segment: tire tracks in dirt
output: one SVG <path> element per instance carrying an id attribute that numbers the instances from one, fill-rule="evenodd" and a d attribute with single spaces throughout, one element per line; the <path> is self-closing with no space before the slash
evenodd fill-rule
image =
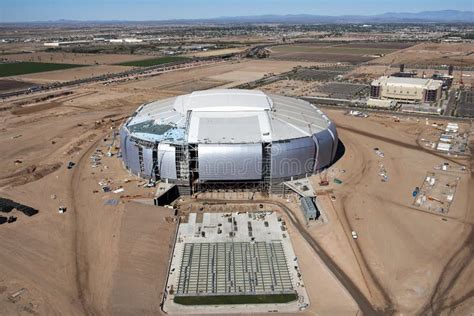
<path id="1" fill-rule="evenodd" d="M 358 243 L 351 243 L 350 240 L 353 239 L 346 234 L 346 236 L 349 240 L 349 243 L 354 253 L 356 260 L 364 278 L 367 284 L 367 277 L 370 279 L 370 283 L 374 286 L 376 291 L 382 296 L 383 302 L 386 307 L 390 312 L 394 312 L 394 305 L 392 300 L 379 279 L 370 267 L 364 254 L 361 248 Z M 347 214 L 346 209 L 346 200 L 344 199 L 341 204 L 342 204 L 342 213 L 343 219 L 339 218 L 343 227 L 345 232 L 348 232 L 352 230 Z M 370 285 L 368 287 L 369 291 L 372 293 Z"/>
<path id="2" fill-rule="evenodd" d="M 70 198 L 71 206 L 71 212 L 73 219 L 73 228 L 74 230 L 72 244 L 73 242 L 73 250 L 75 258 L 75 278 L 79 301 L 81 305 L 85 315 L 96 315 L 92 308 L 88 303 L 85 297 L 85 292 L 88 288 L 88 265 L 87 258 L 82 255 L 81 248 L 84 246 L 81 240 L 80 233 L 80 228 L 82 225 L 80 218 L 78 214 L 79 210 L 75 193 L 80 184 L 80 177 L 82 169 L 87 158 L 97 146 L 104 136 L 109 133 L 107 132 L 97 136 L 97 139 L 92 143 L 91 143 L 87 149 L 82 151 L 71 175 L 67 191 Z"/>
<path id="3" fill-rule="evenodd" d="M 469 291 L 465 296 L 446 306 L 448 295 L 455 286 L 458 280 L 474 258 L 474 229 L 470 219 L 460 221 L 469 226 L 470 232 L 459 248 L 452 255 L 443 269 L 439 277 L 431 296 L 426 304 L 422 308 L 418 314 L 421 315 L 438 315 L 443 311 L 447 309 L 451 311 L 456 307 L 468 300 L 474 295 L 473 291 Z M 414 150 L 421 151 L 434 156 L 471 169 L 470 178 L 468 185 L 471 188 L 474 169 L 472 171 L 473 160 L 471 158 L 467 165 L 465 165 L 453 159 L 442 154 L 439 154 L 423 147 L 418 141 L 416 145 L 404 142 L 343 125 L 338 125 L 338 128 L 364 136 L 390 143 L 394 145 Z M 470 194 L 470 201 L 468 205 L 472 206 L 474 202 L 474 196 Z M 466 216 L 472 217 L 472 210 L 468 210 Z"/>
<path id="4" fill-rule="evenodd" d="M 454 304 L 445 305 L 448 299 L 448 295 L 455 286 L 462 275 L 469 266 L 474 258 L 474 230 L 471 228 L 468 236 L 460 247 L 455 252 L 444 267 L 427 304 L 423 307 L 419 313 L 419 315 L 439 315 L 442 311 L 456 306 L 473 296 L 473 290 L 470 291 L 471 294 L 466 295 Z"/>
<path id="5" fill-rule="evenodd" d="M 352 231 L 352 226 L 349 220 L 346 209 L 347 199 L 347 195 L 344 195 L 341 199 L 341 204 L 342 212 L 341 217 L 334 204 L 331 200 L 332 206 L 337 216 L 338 220 L 342 226 L 349 245 L 353 253 L 362 276 L 370 293 L 374 299 L 374 293 L 377 299 L 381 299 L 383 304 L 386 308 L 387 313 L 392 313 L 395 311 L 394 304 L 389 294 L 383 286 L 378 278 L 370 267 L 361 248 L 358 243 L 352 243 L 352 237 L 347 233 Z M 349 141 L 344 143 L 349 147 L 352 147 L 353 154 L 362 157 L 359 165 L 354 166 L 361 168 L 357 173 L 346 179 L 345 183 L 351 185 L 351 187 L 357 187 L 367 178 L 370 171 L 370 164 L 374 162 L 365 153 L 365 152 L 359 149 L 358 144 Z M 353 164 L 357 164 L 356 160 Z"/>
<path id="6" fill-rule="evenodd" d="M 474 195 L 470 193 L 468 206 L 470 207 L 467 212 L 464 223 L 470 230 L 466 238 L 458 249 L 453 254 L 443 268 L 429 300 L 422 308 L 419 313 L 419 315 L 438 315 L 443 311 L 447 309 L 453 311 L 456 307 L 474 296 L 474 288 L 472 285 L 470 291 L 457 300 L 447 304 L 449 294 L 454 288 L 457 282 L 469 266 L 474 260 L 474 227 L 471 223 L 474 216 L 473 210 L 474 206 Z M 472 174 L 468 182 L 469 187 L 473 187 L 473 179 Z"/>
<path id="7" fill-rule="evenodd" d="M 411 144 L 401 141 L 375 134 L 369 132 L 354 128 L 343 125 L 338 124 L 336 128 L 344 130 L 354 133 L 371 138 L 375 139 L 392 144 L 398 146 L 413 150 L 422 151 L 437 157 L 451 162 L 458 165 L 467 167 L 469 167 L 457 161 L 442 154 L 439 154 L 428 149 L 422 147 L 418 144 Z"/>

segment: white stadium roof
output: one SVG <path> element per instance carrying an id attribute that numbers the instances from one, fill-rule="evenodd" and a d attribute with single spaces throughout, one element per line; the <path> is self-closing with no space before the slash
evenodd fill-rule
<path id="1" fill-rule="evenodd" d="M 328 128 L 330 121 L 320 110 L 307 102 L 293 98 L 266 94 L 260 91 L 217 89 L 194 92 L 190 94 L 154 102 L 144 105 L 137 110 L 136 114 L 126 125 L 132 135 L 145 140 L 173 143 L 179 142 L 198 143 L 252 143 L 267 142 L 312 136 L 311 135 Z"/>
<path id="2" fill-rule="evenodd" d="M 241 111 L 255 111 L 268 110 L 272 108 L 272 101 L 267 95 L 260 91 L 256 90 L 238 90 L 216 89 L 214 90 L 197 91 L 190 94 L 177 97 L 174 104 L 175 110 L 181 113 L 185 113 L 190 110 L 195 111 L 220 111 L 224 112 Z"/>

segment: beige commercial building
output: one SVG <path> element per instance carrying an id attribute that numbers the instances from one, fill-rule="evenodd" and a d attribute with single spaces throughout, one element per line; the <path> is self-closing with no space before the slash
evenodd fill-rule
<path id="1" fill-rule="evenodd" d="M 405 103 L 439 103 L 442 96 L 442 81 L 430 79 L 394 77 L 383 76 L 378 79 L 374 80 L 371 85 L 371 89 L 370 98 L 372 99 L 393 100 Z"/>

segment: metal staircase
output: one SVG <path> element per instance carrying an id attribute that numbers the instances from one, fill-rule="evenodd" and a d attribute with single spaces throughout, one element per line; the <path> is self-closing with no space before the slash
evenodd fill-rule
<path id="1" fill-rule="evenodd" d="M 143 174 L 145 173 L 144 161 L 143 154 L 143 148 L 142 146 L 138 146 L 138 153 L 140 169 L 140 173 Z"/>
<path id="2" fill-rule="evenodd" d="M 262 190 L 264 191 L 271 192 L 271 156 L 272 144 L 270 143 L 263 143 L 262 160 L 262 175 L 263 185 Z"/>

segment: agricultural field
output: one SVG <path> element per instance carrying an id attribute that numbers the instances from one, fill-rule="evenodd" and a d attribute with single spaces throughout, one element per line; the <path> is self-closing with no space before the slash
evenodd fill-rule
<path id="1" fill-rule="evenodd" d="M 368 61 L 373 59 L 393 52 L 402 47 L 402 43 L 397 43 L 397 45 L 389 45 L 369 43 L 329 44 L 316 43 L 316 45 L 310 44 L 286 45 L 272 47 L 270 57 L 275 59 L 286 60 L 293 60 L 310 61 L 325 62 L 329 63 L 334 62 L 346 62 L 356 64 Z"/>
<path id="2" fill-rule="evenodd" d="M 368 64 L 398 64 L 403 63 L 409 66 L 435 66 L 448 65 L 472 67 L 474 63 L 473 44 L 469 43 L 422 43 L 403 50 L 397 51 L 378 59 L 373 60 Z"/>
<path id="3" fill-rule="evenodd" d="M 119 65 L 125 66 L 140 67 L 147 67 L 176 62 L 183 62 L 188 60 L 191 58 L 180 56 L 164 56 L 166 57 L 161 57 L 149 59 L 120 63 Z"/>
<path id="4" fill-rule="evenodd" d="M 340 45 L 346 48 L 372 48 L 385 49 L 398 50 L 408 48 L 416 44 L 417 43 L 411 42 L 351 42 L 353 43 L 348 43 Z"/>
<path id="5" fill-rule="evenodd" d="M 380 54 L 384 54 L 389 53 L 394 51 L 394 49 L 373 47 L 360 47 L 334 46 L 327 46 L 323 47 L 319 46 L 317 47 L 302 45 L 292 45 L 290 46 L 279 46 L 272 49 L 277 52 L 293 53 L 296 52 L 310 53 L 333 54 L 339 54 L 360 55 L 373 54 L 371 55 Z"/>
<path id="6" fill-rule="evenodd" d="M 229 54 L 240 53 L 244 51 L 250 47 L 246 46 L 245 46 L 243 47 L 227 48 L 210 50 L 206 51 L 188 53 L 184 56 L 195 57 L 208 57 L 224 55 Z"/>
<path id="7" fill-rule="evenodd" d="M 36 85 L 35 83 L 21 81 L 13 80 L 0 80 L 0 92 L 12 91 L 14 90 L 28 88 L 32 87 Z"/>
<path id="8" fill-rule="evenodd" d="M 96 76 L 109 75 L 125 71 L 132 69 L 131 67 L 111 65 L 96 65 L 92 66 L 85 66 L 73 68 L 54 71 L 37 73 L 25 74 L 20 76 L 16 76 L 15 78 L 23 81 L 31 81 L 42 84 L 54 82 L 62 82 L 75 80 L 88 78 Z"/>
<path id="9" fill-rule="evenodd" d="M 17 62 L 15 63 L 10 63 L 0 64 L 0 77 L 5 77 L 25 74 L 34 73 L 65 69 L 80 67 L 82 65 L 70 64 L 47 63 L 29 62 Z"/>
<path id="10" fill-rule="evenodd" d="M 60 64 L 94 65 L 113 64 L 134 61 L 146 59 L 150 59 L 152 56 L 132 54 L 94 54 L 82 53 L 60 52 L 52 52 L 38 51 L 36 52 L 9 54 L 0 54 L 0 60 L 10 61 L 11 62 L 52 62 Z"/>

